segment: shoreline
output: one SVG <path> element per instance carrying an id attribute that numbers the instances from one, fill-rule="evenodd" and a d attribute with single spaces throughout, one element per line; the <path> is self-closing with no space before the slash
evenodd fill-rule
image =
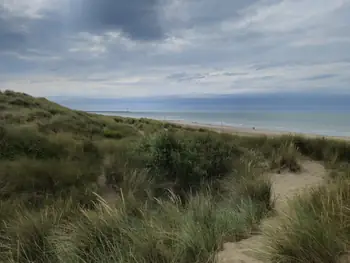
<path id="1" fill-rule="evenodd" d="M 350 136 L 337 136 L 325 135 L 309 133 L 294 132 L 284 131 L 278 131 L 274 130 L 262 129 L 254 127 L 250 128 L 243 127 L 239 127 L 224 125 L 210 124 L 206 123 L 192 122 L 188 122 L 180 120 L 171 120 L 167 121 L 163 121 L 170 123 L 179 125 L 185 127 L 198 128 L 202 128 L 210 130 L 221 133 L 225 133 L 242 136 L 281 136 L 286 135 L 297 136 L 301 136 L 311 138 L 322 138 L 340 140 L 350 141 Z"/>
<path id="2" fill-rule="evenodd" d="M 212 130 L 218 132 L 230 133 L 230 134 L 250 136 L 279 136 L 284 135 L 301 136 L 315 138 L 324 138 L 340 140 L 345 140 L 350 141 L 350 132 L 344 132 L 344 129 L 342 132 L 322 131 L 318 131 L 317 129 L 313 129 L 309 127 L 307 131 L 302 131 L 302 129 L 296 130 L 288 130 L 288 128 L 277 127 L 275 128 L 254 126 L 254 123 L 251 124 L 252 126 L 225 123 L 217 121 L 213 122 L 209 122 L 192 120 L 187 120 L 177 116 L 174 118 L 169 118 L 166 116 L 147 116 L 135 115 L 130 112 L 130 114 L 119 112 L 121 114 L 109 112 L 109 114 L 102 114 L 107 112 L 102 111 L 96 112 L 93 113 L 110 116 L 116 116 L 128 118 L 133 118 L 138 119 L 143 118 L 147 119 L 154 120 L 166 123 L 171 123 L 184 126 L 196 128 L 203 128 Z"/>
<path id="3" fill-rule="evenodd" d="M 350 135 L 328 135 L 320 133 L 300 132 L 291 131 L 285 130 L 278 130 L 270 129 L 255 127 L 245 127 L 223 124 L 222 125 L 218 124 L 208 123 L 186 120 L 176 119 L 166 119 L 147 117 L 142 117 L 128 116 L 115 114 L 105 116 L 116 116 L 124 118 L 133 118 L 137 119 L 142 118 L 158 121 L 165 123 L 169 123 L 179 125 L 185 127 L 198 128 L 196 129 L 202 128 L 221 133 L 226 133 L 241 136 L 281 136 L 285 135 L 294 136 L 299 136 L 311 138 L 323 138 L 337 140 L 350 141 Z M 94 113 L 104 115 L 101 110 L 101 112 L 92 112 Z"/>

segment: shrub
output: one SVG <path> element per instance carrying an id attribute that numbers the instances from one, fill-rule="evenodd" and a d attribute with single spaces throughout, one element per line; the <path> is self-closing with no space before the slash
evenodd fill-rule
<path id="1" fill-rule="evenodd" d="M 48 119 L 52 117 L 52 114 L 49 112 L 45 110 L 37 109 L 38 110 L 34 110 L 30 112 L 29 113 L 27 119 L 28 122 L 39 120 Z"/>
<path id="2" fill-rule="evenodd" d="M 209 135 L 205 136 L 194 136 L 189 138 L 184 135 L 175 135 L 167 132 L 163 132 L 155 136 L 148 138 L 143 142 L 141 150 L 143 152 L 145 160 L 145 166 L 150 169 L 150 173 L 155 175 L 157 182 L 168 182 L 173 183 L 173 190 L 178 193 L 198 190 L 204 181 L 209 182 L 222 177 L 232 170 L 232 161 L 237 153 L 232 145 L 226 144 L 218 139 Z"/>
<path id="3" fill-rule="evenodd" d="M 5 127 L 0 125 L 0 159 L 13 159 L 18 156 L 26 156 L 30 157 L 44 159 L 51 158 L 55 158 L 65 155 L 65 150 L 62 146 L 51 141 L 46 137 L 39 134 L 37 130 L 29 128 L 16 127 Z"/>
<path id="4" fill-rule="evenodd" d="M 102 129 L 102 124 L 97 123 L 88 118 L 79 117 L 75 114 L 70 112 L 63 114 L 54 114 L 49 112 L 54 115 L 48 122 L 40 125 L 40 130 L 44 132 L 56 132 L 54 133 L 63 132 L 70 132 L 76 134 L 83 135 L 87 136 L 96 134 L 100 134 Z"/>
<path id="5" fill-rule="evenodd" d="M 134 136 L 139 134 L 136 128 L 131 125 L 122 123 L 116 123 L 112 122 L 114 123 L 108 123 L 105 129 L 105 130 L 113 135 L 113 133 L 120 134 L 118 139 L 126 137 Z"/>
<path id="6" fill-rule="evenodd" d="M 316 138 L 314 139 L 302 137 L 294 137 L 294 143 L 301 153 L 314 159 L 319 160 L 325 160 L 333 158 L 333 156 L 337 156 L 338 161 L 350 161 L 350 143 L 346 141 L 339 140 L 326 138 Z"/>
<path id="7" fill-rule="evenodd" d="M 110 185 L 117 185 L 121 183 L 125 179 L 125 175 L 129 172 L 129 167 L 128 163 L 129 159 L 127 152 L 119 151 L 114 153 L 110 153 L 106 155 L 103 161 L 103 175 L 106 179 L 106 183 Z"/>
<path id="8" fill-rule="evenodd" d="M 22 113 L 12 112 L 8 112 L 4 111 L 6 112 L 1 112 L 0 119 L 3 122 L 9 124 L 23 124 L 26 122 L 27 116 Z"/>
<path id="9" fill-rule="evenodd" d="M 20 98 L 12 98 L 14 99 L 10 99 L 9 104 L 18 106 L 27 107 L 36 106 L 34 105 L 36 104 L 31 101 Z"/>
<path id="10" fill-rule="evenodd" d="M 119 131 L 110 130 L 108 129 L 104 129 L 103 134 L 104 137 L 109 138 L 116 139 L 120 139 L 124 137 Z"/>
<path id="11" fill-rule="evenodd" d="M 0 110 L 3 111 L 8 109 L 8 106 L 6 104 L 0 103 Z M 0 100 L 1 102 L 1 97 Z"/>

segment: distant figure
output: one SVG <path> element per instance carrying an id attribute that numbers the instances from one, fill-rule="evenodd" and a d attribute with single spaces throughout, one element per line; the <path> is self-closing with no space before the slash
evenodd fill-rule
<path id="1" fill-rule="evenodd" d="M 253 130 L 255 130 L 255 127 L 252 127 Z"/>

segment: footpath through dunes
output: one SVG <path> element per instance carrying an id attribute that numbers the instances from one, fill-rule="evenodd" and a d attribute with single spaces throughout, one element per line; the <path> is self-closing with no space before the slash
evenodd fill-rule
<path id="1" fill-rule="evenodd" d="M 267 238 L 262 234 L 266 229 L 277 227 L 279 216 L 283 214 L 288 207 L 288 200 L 294 199 L 293 197 L 309 188 L 314 187 L 322 183 L 326 175 L 326 170 L 322 165 L 316 162 L 308 161 L 304 161 L 302 164 L 302 172 L 296 174 L 294 173 L 286 172 L 279 174 L 271 174 L 271 179 L 273 183 L 273 195 L 275 199 L 275 205 L 276 213 L 272 216 L 262 221 L 261 226 L 261 231 L 246 239 L 237 242 L 224 244 L 224 249 L 218 253 L 218 263 L 258 263 L 267 262 L 266 257 L 264 254 L 264 246 Z"/>

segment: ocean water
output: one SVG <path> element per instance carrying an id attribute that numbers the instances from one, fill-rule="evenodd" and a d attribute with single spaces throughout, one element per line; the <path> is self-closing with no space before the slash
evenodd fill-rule
<path id="1" fill-rule="evenodd" d="M 209 112 L 203 111 L 199 112 L 183 111 L 145 111 L 141 112 L 99 112 L 100 114 L 139 118 L 143 117 L 160 120 L 180 120 L 188 123 L 193 122 L 208 124 L 221 125 L 246 128 L 252 128 L 276 131 L 283 131 L 314 134 L 336 136 L 350 136 L 350 113 L 332 112 L 288 111 L 279 112 L 273 111 L 222 111 Z"/>
<path id="2" fill-rule="evenodd" d="M 262 94 L 206 97 L 200 98 L 186 98 L 172 97 L 164 98 L 106 99 L 84 98 L 56 101 L 69 107 L 101 114 L 140 118 L 142 117 L 163 120 L 179 120 L 187 122 L 196 122 L 204 124 L 226 125 L 237 127 L 262 129 L 266 130 L 294 132 L 336 136 L 350 136 L 350 94 L 315 94 L 281 93 L 277 94 Z"/>

